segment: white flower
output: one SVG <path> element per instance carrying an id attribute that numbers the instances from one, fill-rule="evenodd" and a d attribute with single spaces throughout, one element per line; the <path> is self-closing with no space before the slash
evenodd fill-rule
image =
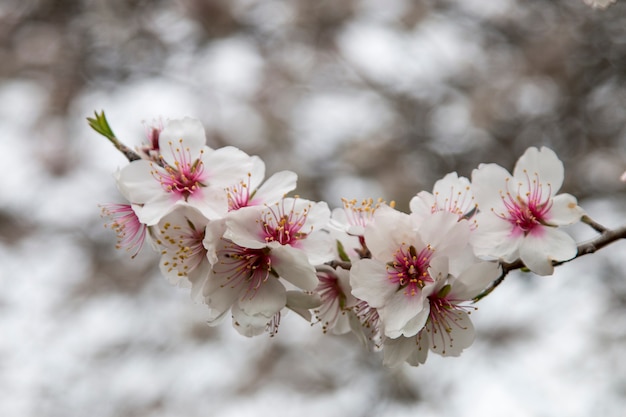
<path id="1" fill-rule="evenodd" d="M 456 214 L 460 219 L 465 218 L 469 218 L 475 213 L 476 207 L 475 199 L 471 189 L 470 181 L 464 177 L 458 177 L 457 172 L 447 174 L 443 179 L 438 180 L 434 185 L 432 194 L 426 191 L 419 192 L 410 202 L 411 214 L 419 224 L 430 214 L 439 211 L 447 211 Z"/>
<path id="2" fill-rule="evenodd" d="M 506 262 L 511 262 L 519 258 L 532 271 L 540 275 L 550 275 L 553 271 L 552 261 L 563 261 L 573 258 L 577 252 L 575 241 L 566 233 L 557 229 L 558 226 L 571 224 L 580 220 L 584 212 L 577 204 L 576 198 L 569 194 L 556 195 L 562 184 L 564 176 L 564 169 L 561 162 L 553 151 L 545 147 L 540 150 L 531 146 L 518 161 L 512 176 L 503 168 L 495 164 L 482 164 L 472 172 L 472 186 L 478 204 L 479 212 L 476 218 L 478 227 L 472 235 L 472 243 L 476 256 L 500 259 Z"/>
<path id="3" fill-rule="evenodd" d="M 133 161 L 119 172 L 118 187 L 123 190 L 131 203 L 141 206 L 137 211 L 140 221 L 149 226 L 153 225 L 177 206 L 184 205 L 194 207 L 209 219 L 221 218 L 228 210 L 227 196 L 224 189 L 245 177 L 252 168 L 252 158 L 240 150 L 233 147 L 226 147 L 214 150 L 205 145 L 205 133 L 200 121 L 188 118 L 180 120 L 171 120 L 160 133 L 158 138 L 160 157 L 160 163 L 143 159 Z"/>
<path id="4" fill-rule="evenodd" d="M 133 207 L 128 204 L 118 204 L 111 203 L 101 205 L 102 215 L 112 220 L 104 226 L 110 228 L 116 233 L 118 240 L 116 247 L 118 249 L 124 248 L 128 251 L 133 251 L 132 258 L 136 256 L 143 247 L 147 234 L 147 227 L 139 221 Z"/>
<path id="5" fill-rule="evenodd" d="M 319 283 L 314 266 L 333 259 L 332 244 L 327 233 L 320 229 L 328 223 L 330 212 L 326 203 L 315 203 L 301 199 L 286 198 L 269 206 L 246 207 L 229 213 L 225 221 L 225 231 L 215 246 L 215 258 L 210 275 L 203 290 L 206 302 L 210 310 L 209 322 L 218 322 L 230 308 L 234 325 L 243 335 L 252 336 L 277 327 L 281 310 L 287 306 L 287 285 L 306 291 L 314 291 Z M 218 235 L 219 231 L 210 233 Z"/>
<path id="6" fill-rule="evenodd" d="M 330 217 L 330 210 L 325 202 L 314 202 L 299 198 L 285 198 L 271 205 L 250 207 L 231 212 L 226 220 L 226 231 L 224 237 L 243 247 L 255 249 L 268 248 L 272 249 L 283 248 L 304 252 L 312 265 L 319 265 L 333 259 L 333 242 L 328 233 L 322 230 L 328 224 Z"/>
<path id="7" fill-rule="evenodd" d="M 375 213 L 375 220 L 365 228 L 365 239 L 373 258 L 359 260 L 353 264 L 350 275 L 352 294 L 377 310 L 385 336 L 392 338 L 403 336 L 414 336 L 421 330 L 428 316 L 428 310 L 424 308 L 427 302 L 426 298 L 434 288 L 436 276 L 448 276 L 449 258 L 467 248 L 470 233 L 468 221 L 459 221 L 458 215 L 443 211 L 433 213 L 417 230 L 409 215 L 397 211 L 388 207 L 383 207 Z"/>
<path id="8" fill-rule="evenodd" d="M 209 273 L 210 265 L 206 255 L 207 251 L 203 244 L 206 228 L 209 221 L 196 210 L 189 207 L 180 207 L 167 215 L 153 228 L 155 243 L 161 255 L 160 268 L 163 275 L 168 279 L 171 284 L 192 288 L 192 298 L 197 299 Z"/>
<path id="9" fill-rule="evenodd" d="M 319 284 L 313 292 L 319 296 L 320 304 L 314 311 L 315 317 L 322 325 L 323 332 L 331 331 L 334 334 L 343 334 L 351 331 L 350 322 L 350 315 L 354 314 L 350 307 L 356 305 L 356 299 L 352 296 L 349 281 L 349 271 L 341 268 L 334 269 L 330 268 L 320 267 L 317 273 Z"/>
<path id="10" fill-rule="evenodd" d="M 303 252 L 284 247 L 271 249 L 267 247 L 259 248 L 249 248 L 240 246 L 222 237 L 221 243 L 216 252 L 217 259 L 204 286 L 203 293 L 210 311 L 209 324 L 218 323 L 231 307 L 236 327 L 243 334 L 250 336 L 263 332 L 272 318 L 286 306 L 287 296 L 285 281 L 300 289 L 311 291 L 315 289 L 318 283 L 315 270 Z"/>
<path id="11" fill-rule="evenodd" d="M 250 207 L 275 204 L 283 198 L 285 194 L 295 189 L 298 175 L 290 171 L 282 171 L 273 175 L 262 184 L 265 173 L 265 165 L 259 157 L 251 157 L 252 165 L 251 170 L 247 173 L 246 180 L 242 180 L 236 184 L 225 188 L 228 201 L 228 212 L 222 218 L 212 221 L 206 231 L 204 243 L 209 260 L 213 265 L 217 260 L 215 253 L 217 247 L 226 230 L 226 219 L 231 216 L 233 212 Z"/>
<path id="12" fill-rule="evenodd" d="M 383 346 L 384 357 L 383 361 L 386 366 L 396 367 L 405 361 L 414 366 L 422 364 L 426 361 L 429 350 L 443 356 L 459 356 L 463 350 L 471 345 L 475 337 L 474 328 L 469 316 L 474 307 L 468 303 L 481 292 L 501 274 L 500 266 L 494 262 L 482 262 L 478 261 L 469 266 L 456 278 L 450 275 L 438 277 L 434 288 L 427 298 L 427 308 L 428 316 L 424 326 L 415 337 L 400 337 L 395 339 L 385 338 Z"/>

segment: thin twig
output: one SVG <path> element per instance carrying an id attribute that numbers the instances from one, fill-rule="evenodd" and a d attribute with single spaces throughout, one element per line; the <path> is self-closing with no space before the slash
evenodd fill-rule
<path id="1" fill-rule="evenodd" d="M 593 220 L 589 216 L 585 215 L 584 215 L 581 220 L 584 223 L 588 225 L 598 232 L 600 233 L 604 233 L 608 231 L 609 231 L 609 229 Z"/>

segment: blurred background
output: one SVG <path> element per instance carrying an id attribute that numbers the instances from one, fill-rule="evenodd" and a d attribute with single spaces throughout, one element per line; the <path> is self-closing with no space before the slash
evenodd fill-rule
<path id="1" fill-rule="evenodd" d="M 0 165 L 5 173 L 0 185 L 0 416 L 50 416 L 346 416 L 622 416 L 626 406 L 626 242 L 618 242 L 596 254 L 559 267 L 552 278 L 514 272 L 474 313 L 477 342 L 459 358 L 430 357 L 425 366 L 384 369 L 379 355 L 368 353 L 351 337 L 328 336 L 293 315 L 285 317 L 277 337 L 243 338 L 228 323 L 212 329 L 205 324 L 205 309 L 189 300 L 188 290 L 172 287 L 158 273 L 156 254 L 146 250 L 136 258 L 115 249 L 115 235 L 104 227 L 97 204 L 121 201 L 111 174 L 127 162 L 106 140 L 88 129 L 85 118 L 104 109 L 117 136 L 132 147 L 143 141 L 145 126 L 160 118 L 197 117 L 205 124 L 209 146 L 234 145 L 265 160 L 268 174 L 288 168 L 299 174 L 298 195 L 340 206 L 340 197 L 393 199 L 405 211 L 412 196 L 452 170 L 466 177 L 480 162 L 495 162 L 509 169 L 528 146 L 550 146 L 562 158 L 567 173 L 563 191 L 573 193 L 592 217 L 612 228 L 626 223 L 626 185 L 618 180 L 626 168 L 626 1 L 596 11 L 579 0 L 447 0 L 433 1 L 387 0 L 3 0 L 0 6 Z M 594 237 L 592 231 L 576 226 L 570 229 L 579 241 Z"/>

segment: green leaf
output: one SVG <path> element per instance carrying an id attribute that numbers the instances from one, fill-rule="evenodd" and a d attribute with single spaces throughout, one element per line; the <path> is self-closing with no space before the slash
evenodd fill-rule
<path id="1" fill-rule="evenodd" d="M 350 259 L 345 251 L 345 249 L 342 243 L 338 240 L 337 241 L 337 249 L 339 256 L 340 259 L 345 262 L 350 262 Z"/>
<path id="2" fill-rule="evenodd" d="M 88 117 L 87 119 L 89 126 L 97 132 L 106 137 L 110 140 L 114 140 L 115 136 L 109 124 L 103 111 L 101 111 L 99 115 L 98 112 L 94 112 L 95 117 L 93 118 Z"/>

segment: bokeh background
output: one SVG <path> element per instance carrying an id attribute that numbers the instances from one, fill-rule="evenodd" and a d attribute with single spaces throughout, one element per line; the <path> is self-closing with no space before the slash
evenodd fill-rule
<path id="1" fill-rule="evenodd" d="M 0 415 L 8 417 L 47 416 L 400 416 L 624 416 L 626 397 L 626 242 L 618 242 L 596 254 L 559 267 L 552 278 L 514 272 L 491 296 L 480 302 L 475 318 L 477 342 L 459 358 L 430 358 L 425 366 L 383 369 L 380 356 L 365 351 L 354 338 L 325 335 L 293 315 L 285 317 L 277 336 L 246 339 L 226 324 L 212 329 L 205 324 L 205 310 L 191 301 L 187 290 L 170 286 L 158 273 L 156 254 L 146 251 L 133 260 L 125 251 L 115 251 L 115 234 L 103 228 L 97 204 L 120 201 L 111 174 L 127 162 L 106 140 L 88 129 L 85 118 L 104 109 L 117 135 L 130 146 L 139 144 L 152 120 L 192 116 L 204 122 L 210 146 L 235 145 L 266 160 L 268 174 L 288 168 L 299 174 L 298 195 L 340 206 L 340 198 L 383 198 L 406 210 L 411 197 L 451 170 L 467 177 L 480 162 L 496 162 L 509 169 L 528 146 L 551 146 L 567 167 L 564 191 L 575 194 L 592 218 L 613 227 L 626 223 L 626 185 L 618 180 L 626 168 L 626 2 L 621 0 L 606 10 L 593 10 L 580 0 L 450 0 L 432 1 L 389 0 L 2 0 L 0 7 L 0 237 Z M 577 226 L 569 230 L 581 241 L 595 236 L 592 231 Z"/>

